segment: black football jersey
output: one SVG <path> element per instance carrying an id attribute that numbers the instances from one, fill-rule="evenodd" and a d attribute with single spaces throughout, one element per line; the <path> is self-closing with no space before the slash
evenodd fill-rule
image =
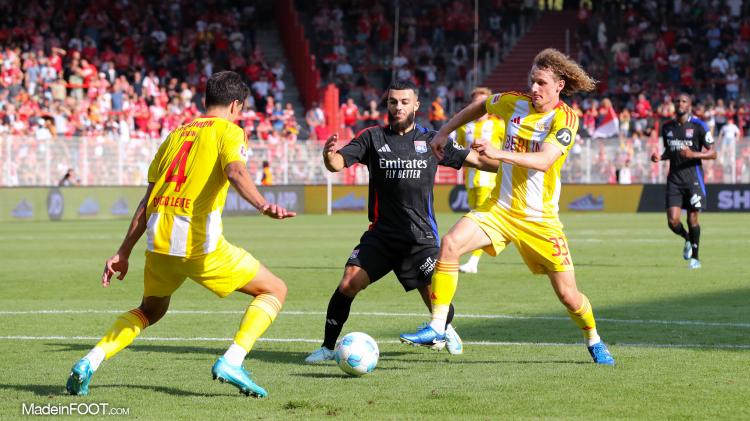
<path id="1" fill-rule="evenodd" d="M 375 126 L 364 129 L 349 143 L 338 151 L 343 157 L 347 167 L 359 162 L 367 166 L 369 171 L 369 193 L 368 214 L 371 225 L 370 229 L 389 238 L 416 244 L 428 244 L 439 245 L 439 239 L 433 204 L 433 188 L 438 164 L 459 169 L 470 152 L 449 140 L 446 146 L 444 159 L 440 162 L 433 154 L 429 145 L 436 133 L 418 125 L 413 130 L 401 135 L 387 127 Z"/>
<path id="2" fill-rule="evenodd" d="M 706 146 L 711 146 L 715 142 L 706 124 L 696 117 L 692 116 L 683 125 L 674 119 L 664 123 L 661 129 L 661 135 L 664 147 L 670 162 L 669 174 L 667 178 L 668 182 L 684 185 L 691 185 L 695 183 L 703 184 L 703 174 L 701 160 L 683 158 L 680 154 L 680 150 L 688 149 L 699 152 Z"/>

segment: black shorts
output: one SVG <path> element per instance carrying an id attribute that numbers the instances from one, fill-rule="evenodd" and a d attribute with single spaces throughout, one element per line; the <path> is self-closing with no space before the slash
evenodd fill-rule
<path id="1" fill-rule="evenodd" d="M 395 240 L 389 240 L 371 231 L 367 231 L 362 236 L 359 243 L 354 249 L 346 264 L 360 267 L 366 271 L 372 284 L 391 271 L 393 271 L 405 290 L 409 291 L 430 284 L 432 275 L 437 259 L 439 248 L 434 245 L 411 244 Z"/>
<path id="2" fill-rule="evenodd" d="M 666 208 L 677 207 L 691 211 L 700 211 L 706 207 L 706 194 L 700 182 L 685 184 L 680 184 L 668 181 L 666 191 Z"/>

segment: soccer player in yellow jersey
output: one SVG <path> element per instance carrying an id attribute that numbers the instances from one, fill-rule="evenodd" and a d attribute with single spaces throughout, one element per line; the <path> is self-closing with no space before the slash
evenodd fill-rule
<path id="1" fill-rule="evenodd" d="M 505 131 L 505 121 L 492 114 L 486 114 L 479 118 L 460 127 L 451 134 L 451 138 L 455 138 L 456 142 L 467 149 L 471 148 L 475 140 L 482 139 L 501 149 Z M 479 208 L 490 196 L 491 192 L 495 185 L 495 178 L 491 173 L 471 168 L 465 168 L 464 175 L 469 209 L 473 210 Z M 469 260 L 459 267 L 460 272 L 467 273 L 477 273 L 479 260 L 483 252 L 481 248 L 471 252 Z M 471 96 L 472 102 L 484 102 L 491 95 L 491 91 L 485 87 L 478 87 L 473 90 Z"/>
<path id="2" fill-rule="evenodd" d="M 440 131 L 431 145 L 434 153 L 440 158 L 450 132 L 486 113 L 496 115 L 506 121 L 506 132 L 503 148 L 499 150 L 486 141 L 475 141 L 473 148 L 485 157 L 503 162 L 497 173 L 497 182 L 490 199 L 479 208 L 465 215 L 443 239 L 432 281 L 432 323 L 414 334 L 401 334 L 401 341 L 416 345 L 433 346 L 443 340 L 446 314 L 457 288 L 459 256 L 480 247 L 494 256 L 509 243 L 515 244 L 529 269 L 534 273 L 547 275 L 558 298 L 567 309 L 571 318 L 582 331 L 589 351 L 595 363 L 614 366 L 614 359 L 598 335 L 590 301 L 577 288 L 572 259 L 558 214 L 558 204 L 561 186 L 560 170 L 573 143 L 578 127 L 578 120 L 573 110 L 560 100 L 560 95 L 594 90 L 595 83 L 577 63 L 555 49 L 544 49 L 535 58 L 529 76 L 530 90 L 528 94 L 509 92 L 493 95 L 484 103 L 472 103 L 450 120 Z"/>
<path id="3" fill-rule="evenodd" d="M 216 73 L 208 79 L 205 99 L 206 115 L 174 130 L 160 147 L 148 170 L 148 186 L 118 251 L 106 261 L 101 283 L 106 288 L 115 274 L 120 281 L 127 275 L 129 255 L 145 231 L 147 238 L 143 297 L 140 306 L 122 314 L 93 349 L 73 366 L 67 384 L 68 392 L 75 395 L 87 395 L 92 375 L 103 361 L 112 357 L 133 342 L 141 331 L 159 321 L 167 311 L 171 295 L 189 277 L 221 298 L 238 291 L 254 296 L 226 353 L 212 367 L 213 378 L 234 385 L 244 394 L 263 398 L 268 393 L 252 381 L 242 365 L 244 359 L 258 338 L 271 324 L 281 309 L 287 290 L 285 283 L 266 268 L 248 252 L 227 242 L 223 237 L 221 215 L 230 183 L 241 196 L 265 215 L 278 219 L 295 216 L 294 212 L 266 202 L 253 183 L 246 169 L 247 147 L 244 131 L 233 123 L 239 117 L 249 90 L 237 73 L 225 71 Z"/>

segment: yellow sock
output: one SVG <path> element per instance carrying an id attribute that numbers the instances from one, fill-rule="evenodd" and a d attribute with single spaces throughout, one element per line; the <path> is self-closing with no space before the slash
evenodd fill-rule
<path id="1" fill-rule="evenodd" d="M 255 298 L 246 311 L 241 322 L 240 327 L 234 338 L 234 342 L 248 352 L 251 350 L 256 341 L 267 329 L 275 319 L 281 308 L 281 304 L 279 300 L 271 294 L 262 294 L 255 297 Z"/>
<path id="2" fill-rule="evenodd" d="M 113 325 L 101 340 L 97 343 L 96 347 L 101 348 L 105 353 L 105 358 L 109 359 L 123 349 L 132 343 L 142 330 L 146 328 L 149 324 L 148 320 L 142 310 L 136 308 L 120 315 Z"/>
<path id="3" fill-rule="evenodd" d="M 483 252 L 483 250 L 481 249 L 475 249 L 471 254 L 471 256 L 478 258 L 479 258 L 482 256 Z"/>
<path id="4" fill-rule="evenodd" d="M 459 264 L 456 262 L 444 262 L 439 260 L 436 264 L 432 278 L 432 292 L 431 296 L 432 310 L 432 319 L 430 326 L 438 333 L 444 333 L 448 314 L 451 302 L 457 289 Z"/>
<path id="5" fill-rule="evenodd" d="M 593 311 L 590 303 L 588 299 L 585 295 L 581 294 L 582 298 L 582 303 L 580 308 L 575 311 L 568 310 L 569 315 L 576 325 L 582 330 L 584 336 L 589 346 L 601 341 L 596 329 L 596 324 Z"/>

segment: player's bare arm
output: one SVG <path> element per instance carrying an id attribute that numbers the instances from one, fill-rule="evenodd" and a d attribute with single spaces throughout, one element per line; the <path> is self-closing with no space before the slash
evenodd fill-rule
<path id="1" fill-rule="evenodd" d="M 497 160 L 522 167 L 545 172 L 562 156 L 562 151 L 557 147 L 548 143 L 544 144 L 539 152 L 530 152 L 524 153 L 512 152 L 500 150 L 494 147 L 485 140 L 477 139 L 471 147 L 482 156 L 492 160 Z"/>
<path id="2" fill-rule="evenodd" d="M 338 139 L 338 134 L 334 134 L 327 139 L 323 149 L 323 154 L 324 164 L 327 169 L 331 172 L 338 172 L 342 170 L 345 166 L 344 157 L 336 151 L 336 146 Z"/>
<path id="3" fill-rule="evenodd" d="M 651 156 L 651 161 L 654 162 L 658 162 L 660 161 L 669 159 L 669 150 L 665 149 L 663 153 L 660 156 L 657 152 L 653 152 Z"/>
<path id="4" fill-rule="evenodd" d="M 481 155 L 473 149 L 466 158 L 463 164 L 464 167 L 470 167 L 478 169 L 486 172 L 497 173 L 498 170 L 501 163 L 499 160 L 491 159 Z"/>
<path id="5" fill-rule="evenodd" d="M 478 101 L 470 104 L 453 117 L 445 124 L 441 128 L 430 143 L 430 147 L 437 158 L 441 160 L 444 158 L 444 148 L 448 140 L 451 133 L 460 127 L 470 122 L 480 118 L 486 114 L 485 102 Z"/>
<path id="6" fill-rule="evenodd" d="M 230 183 L 240 195 L 244 199 L 265 215 L 275 219 L 282 219 L 296 216 L 295 212 L 289 211 L 280 206 L 266 202 L 265 198 L 261 195 L 252 181 L 242 161 L 234 161 L 226 165 L 225 172 Z"/>
<path id="7" fill-rule="evenodd" d="M 103 287 L 109 286 L 111 278 L 117 273 L 119 273 L 117 277 L 119 280 L 123 280 L 127 273 L 129 264 L 128 260 L 134 246 L 146 230 L 146 210 L 147 204 L 155 183 L 149 183 L 145 193 L 143 197 L 135 211 L 129 227 L 121 245 L 117 251 L 113 256 L 106 260 L 101 282 Z"/>
<path id="8" fill-rule="evenodd" d="M 684 158 L 690 159 L 713 160 L 717 158 L 717 151 L 709 145 L 705 145 L 703 150 L 699 151 L 694 151 L 690 149 L 684 149 L 680 151 L 680 155 Z"/>

